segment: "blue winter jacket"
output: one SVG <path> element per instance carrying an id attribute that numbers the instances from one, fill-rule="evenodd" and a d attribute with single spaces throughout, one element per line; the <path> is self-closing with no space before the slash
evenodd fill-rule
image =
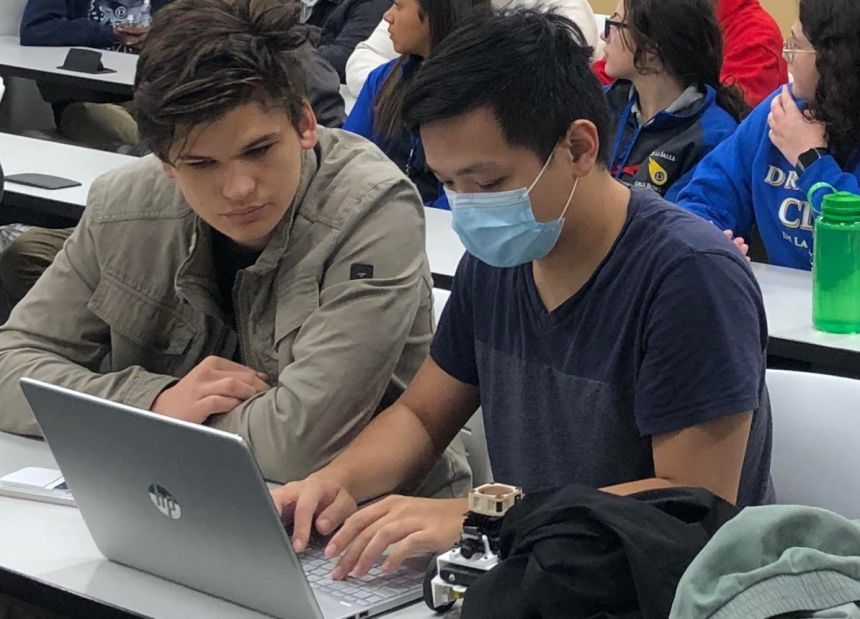
<path id="1" fill-rule="evenodd" d="M 767 120 L 773 98 L 779 94 L 779 89 L 758 106 L 741 124 L 735 134 L 720 145 L 700 163 L 693 178 L 677 199 L 679 205 L 711 221 L 720 228 L 733 230 L 735 235 L 750 238 L 752 225 L 757 226 L 771 264 L 809 270 L 812 262 L 814 212 L 807 200 L 807 193 L 818 182 L 828 183 L 838 190 L 860 193 L 860 162 L 856 159 L 848 171 L 843 170 L 832 156 L 827 156 L 812 164 L 800 175 L 771 142 Z"/>
<path id="2" fill-rule="evenodd" d="M 142 4 L 142 0 L 29 0 L 24 11 L 20 28 L 20 40 L 22 45 L 37 46 L 83 46 L 101 48 L 107 48 L 115 45 L 112 22 L 137 11 Z M 153 13 L 171 1 L 169 0 L 151 0 L 151 9 Z"/>
<path id="3" fill-rule="evenodd" d="M 645 188 L 655 191 L 670 201 L 674 201 L 680 192 L 692 178 L 697 164 L 719 144 L 738 128 L 735 119 L 717 103 L 714 89 L 706 85 L 701 97 L 673 111 L 663 111 L 641 126 L 632 110 L 637 98 L 632 92 L 632 82 L 620 79 L 606 89 L 606 95 L 613 118 L 613 137 L 610 170 L 615 177 L 631 186 Z"/>
<path id="4" fill-rule="evenodd" d="M 376 68 L 369 75 L 342 129 L 344 129 L 362 136 L 372 141 L 416 184 L 425 205 L 449 210 L 448 202 L 441 185 L 432 173 L 427 167 L 420 139 L 404 131 L 403 135 L 393 140 L 380 136 L 374 125 L 374 108 L 376 100 L 388 76 L 399 62 L 398 58 Z M 408 57 L 401 67 L 403 71 L 417 70 L 416 64 L 421 60 L 417 57 Z"/>

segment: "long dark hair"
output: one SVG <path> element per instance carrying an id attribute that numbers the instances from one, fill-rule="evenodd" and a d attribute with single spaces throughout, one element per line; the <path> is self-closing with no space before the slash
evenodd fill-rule
<path id="1" fill-rule="evenodd" d="M 653 57 L 659 59 L 666 71 L 686 87 L 706 84 L 716 91 L 717 103 L 738 121 L 750 111 L 740 90 L 735 84 L 723 84 L 720 77 L 723 63 L 723 41 L 721 29 L 717 19 L 713 0 L 625 0 L 625 22 L 629 27 L 620 31 L 629 48 L 628 35 L 635 46 L 634 65 L 640 73 L 647 74 Z"/>
<path id="2" fill-rule="evenodd" d="M 403 102 L 410 82 L 420 63 L 414 61 L 404 72 L 404 65 L 409 57 L 403 55 L 396 63 L 383 84 L 374 106 L 374 123 L 377 133 L 386 138 L 397 138 L 405 129 L 402 120 Z M 430 50 L 437 46 L 465 16 L 475 11 L 490 10 L 490 0 L 416 0 L 419 4 L 421 20 L 429 20 L 430 42 Z"/>
<path id="3" fill-rule="evenodd" d="M 799 11 L 800 22 L 806 35 L 816 52 L 816 68 L 819 78 L 814 96 L 809 103 L 809 112 L 812 118 L 826 125 L 826 135 L 829 149 L 841 166 L 845 167 L 857 161 L 858 149 L 860 145 L 860 80 L 856 79 L 857 68 L 860 61 L 860 3 L 856 0 L 801 0 Z"/>

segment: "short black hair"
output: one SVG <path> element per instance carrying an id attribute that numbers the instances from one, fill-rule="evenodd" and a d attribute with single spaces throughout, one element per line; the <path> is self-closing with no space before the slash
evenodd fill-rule
<path id="1" fill-rule="evenodd" d="M 417 73 L 404 103 L 406 126 L 415 133 L 425 123 L 456 117 L 485 106 L 494 113 L 509 143 L 531 149 L 539 158 L 546 159 L 574 121 L 582 119 L 591 121 L 597 128 L 600 142 L 598 160 L 607 166 L 611 119 L 604 93 L 590 66 L 593 53 L 577 25 L 561 15 L 532 9 L 517 9 L 475 15 L 464 20 L 435 48 Z"/>

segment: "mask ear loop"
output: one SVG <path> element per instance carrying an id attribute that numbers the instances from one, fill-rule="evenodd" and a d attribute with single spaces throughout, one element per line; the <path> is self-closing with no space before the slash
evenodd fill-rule
<path id="1" fill-rule="evenodd" d="M 534 181 L 528 188 L 525 195 L 529 195 L 530 193 L 542 177 L 553 158 L 555 150 L 553 150 Z M 558 219 L 563 219 L 571 203 L 581 178 L 577 177 L 574 183 L 564 208 Z"/>
<path id="2" fill-rule="evenodd" d="M 554 150 L 553 150 L 534 181 L 528 188 L 526 191 L 526 195 L 530 194 L 530 193 L 537 184 L 542 177 L 544 173 L 548 167 L 553 158 L 554 154 Z"/>
<path id="3" fill-rule="evenodd" d="M 574 183 L 566 204 L 559 218 L 559 219 L 563 219 L 571 203 L 579 183 L 581 177 L 577 177 Z"/>

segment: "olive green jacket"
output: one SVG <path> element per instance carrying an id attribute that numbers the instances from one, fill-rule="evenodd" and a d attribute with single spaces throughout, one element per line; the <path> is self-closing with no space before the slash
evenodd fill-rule
<path id="1" fill-rule="evenodd" d="M 273 387 L 227 413 L 210 417 L 208 424 L 241 435 L 254 452 L 266 478 L 282 482 L 303 478 L 331 461 L 365 427 L 379 409 L 399 395 L 427 355 L 432 334 L 432 284 L 425 252 L 423 209 L 418 194 L 406 177 L 372 144 L 347 132 L 320 128 L 318 147 L 303 154 L 300 183 L 294 202 L 254 265 L 237 273 L 233 291 L 236 325 L 227 324 L 218 302 L 208 227 L 192 210 L 152 156 L 106 174 L 93 183 L 83 218 L 53 263 L 0 330 L 0 430 L 37 436 L 40 431 L 19 387 L 17 379 L 26 376 L 148 410 L 158 395 L 210 355 L 233 358 L 238 348 L 241 362 L 271 377 Z M 449 448 L 428 478 L 405 490 L 440 496 L 464 495 L 469 485 L 468 465 L 461 450 Z"/>

